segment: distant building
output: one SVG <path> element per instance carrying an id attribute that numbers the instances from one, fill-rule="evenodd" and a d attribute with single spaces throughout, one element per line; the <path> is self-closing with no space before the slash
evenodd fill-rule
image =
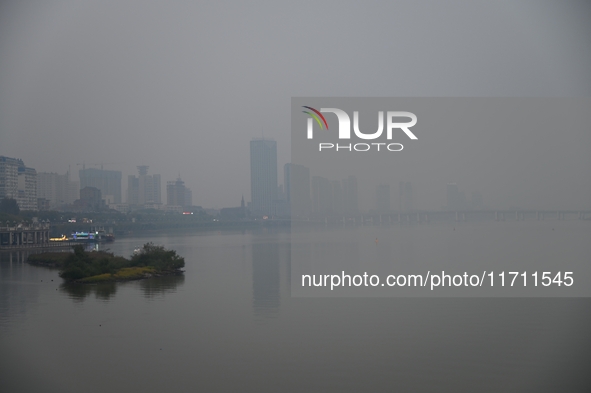
<path id="1" fill-rule="evenodd" d="M 257 216 L 270 215 L 274 212 L 274 203 L 277 199 L 277 191 L 278 187 L 277 180 L 277 144 L 275 140 L 260 138 L 254 138 L 250 143 L 250 158 L 251 180 L 251 213 Z"/>
<path id="2" fill-rule="evenodd" d="M 345 209 L 345 196 L 343 190 L 343 185 L 341 181 L 337 180 L 333 180 L 331 183 L 331 203 L 333 212 L 336 216 L 341 217 L 346 214 Z"/>
<path id="3" fill-rule="evenodd" d="M 104 198 L 111 194 L 114 203 L 119 204 L 121 203 L 121 183 L 122 175 L 121 171 L 106 170 L 93 168 L 79 170 L 80 186 L 82 189 L 86 187 L 94 187 L 100 190 Z"/>
<path id="4" fill-rule="evenodd" d="M 127 213 L 131 210 L 129 210 L 129 205 L 127 204 L 109 204 L 107 207 L 110 209 L 115 210 L 122 213 Z"/>
<path id="5" fill-rule="evenodd" d="M 312 199 L 313 215 L 318 218 L 330 216 L 332 212 L 332 208 L 331 204 L 332 200 L 330 181 L 324 177 L 316 176 L 312 176 Z"/>
<path id="6" fill-rule="evenodd" d="M 348 178 L 343 180 L 344 207 L 345 213 L 350 216 L 358 215 L 359 209 L 358 188 L 357 181 L 355 176 L 350 175 Z"/>
<path id="7" fill-rule="evenodd" d="M 472 209 L 479 210 L 483 209 L 484 207 L 482 193 L 476 191 L 471 193 L 471 205 Z"/>
<path id="8" fill-rule="evenodd" d="M 192 193 L 190 189 L 186 187 L 184 181 L 183 182 L 180 177 L 175 181 L 167 181 L 167 206 L 176 206 L 180 207 L 182 213 L 182 208 L 192 206 Z M 172 209 L 167 208 L 168 211 Z"/>
<path id="9" fill-rule="evenodd" d="M 447 183 L 447 210 L 462 210 L 466 209 L 466 199 L 464 193 L 459 191 L 458 185 L 455 183 Z"/>
<path id="10" fill-rule="evenodd" d="M 0 156 L 0 199 L 5 198 L 15 199 L 16 200 L 20 210 L 38 210 L 36 188 L 37 190 L 36 179 L 37 174 L 34 168 L 26 167 L 21 159 L 10 158 L 4 156 Z"/>
<path id="11" fill-rule="evenodd" d="M 413 210 L 413 195 L 412 186 L 411 182 L 405 181 L 407 182 L 401 181 L 399 184 L 399 211 L 404 212 L 409 212 Z"/>
<path id="12" fill-rule="evenodd" d="M 128 182 L 127 195 L 126 199 L 128 205 L 133 206 L 139 206 L 139 178 L 134 175 L 128 175 Z"/>
<path id="13" fill-rule="evenodd" d="M 379 213 L 388 213 L 391 209 L 390 185 L 381 184 L 376 187 L 376 208 Z"/>
<path id="14" fill-rule="evenodd" d="M 219 213 L 220 220 L 226 221 L 241 220 L 246 217 L 246 210 L 244 201 L 244 197 L 242 197 L 241 202 L 241 206 L 238 207 L 222 208 Z"/>
<path id="15" fill-rule="evenodd" d="M 50 210 L 50 202 L 48 199 L 42 198 L 37 198 L 37 210 L 41 211 L 45 211 Z"/>
<path id="16" fill-rule="evenodd" d="M 18 170 L 19 166 L 24 165 L 22 160 L 3 156 L 0 156 L 0 199 L 7 198 L 16 200 L 18 195 Z"/>
<path id="17" fill-rule="evenodd" d="M 32 168 L 26 167 L 24 165 L 18 167 L 18 191 L 17 202 L 21 210 L 30 210 L 34 211 L 38 209 L 36 187 L 37 182 L 36 175 L 37 177 L 36 170 Z"/>
<path id="18" fill-rule="evenodd" d="M 101 190 L 95 187 L 90 187 L 86 186 L 80 190 L 80 198 L 74 202 L 75 207 L 80 210 L 85 211 L 100 211 L 104 206 L 104 202 L 102 198 Z"/>
<path id="19" fill-rule="evenodd" d="M 193 206 L 192 199 L 192 190 L 189 188 L 185 187 L 185 192 L 184 197 L 185 207 L 191 207 Z"/>
<path id="20" fill-rule="evenodd" d="M 130 205 L 137 205 L 141 206 L 149 204 L 157 204 L 161 203 L 161 183 L 159 174 L 149 175 L 147 174 L 148 170 L 148 166 L 143 165 L 137 167 L 139 174 L 137 177 L 133 175 L 128 175 L 128 186 L 127 203 Z"/>
<path id="21" fill-rule="evenodd" d="M 285 197 L 288 203 L 288 207 L 291 217 L 296 218 L 305 218 L 309 216 L 311 209 L 311 203 L 310 172 L 309 168 L 299 164 L 285 163 L 284 169 Z"/>
<path id="22" fill-rule="evenodd" d="M 70 180 L 69 171 L 62 175 L 56 173 L 40 172 L 37 175 L 37 197 L 49 200 L 50 208 L 57 208 L 71 204 L 79 197 L 79 182 Z"/>

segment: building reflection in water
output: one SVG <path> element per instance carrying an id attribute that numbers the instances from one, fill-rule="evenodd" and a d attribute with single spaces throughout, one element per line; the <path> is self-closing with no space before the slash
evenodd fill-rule
<path id="1" fill-rule="evenodd" d="M 29 250 L 19 250 L 15 251 L 0 251 L 0 328 L 5 326 L 9 323 L 14 323 L 14 319 L 24 318 L 30 307 L 34 307 L 38 302 L 40 290 L 38 284 L 42 278 L 35 269 L 30 267 L 26 264 L 26 260 L 31 251 Z"/>
<path id="2" fill-rule="evenodd" d="M 260 243 L 252 243 L 252 269 L 253 301 L 253 308 L 255 316 L 262 317 L 272 317 L 277 315 L 280 305 L 280 253 L 278 242 Z"/>

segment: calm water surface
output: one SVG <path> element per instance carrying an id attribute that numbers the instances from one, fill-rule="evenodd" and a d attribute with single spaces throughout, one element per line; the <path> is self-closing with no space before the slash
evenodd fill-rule
<path id="1" fill-rule="evenodd" d="M 56 271 L 24 264 L 22 253 L 0 254 L 0 392 L 394 392 L 500 392 L 544 391 L 591 392 L 591 301 L 584 299 L 464 299 L 336 298 L 291 298 L 290 291 L 290 236 L 287 230 L 264 230 L 247 232 L 168 234 L 119 239 L 106 247 L 125 257 L 148 240 L 174 249 L 186 259 L 185 275 L 106 285 L 63 287 Z M 582 229 L 583 222 L 557 222 L 554 239 Z M 496 223 L 500 231 L 524 231 L 524 224 Z M 472 241 L 467 246 L 477 253 L 480 246 Z"/>

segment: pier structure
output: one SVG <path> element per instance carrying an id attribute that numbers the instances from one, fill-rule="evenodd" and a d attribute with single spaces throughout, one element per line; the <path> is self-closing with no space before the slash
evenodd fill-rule
<path id="1" fill-rule="evenodd" d="M 31 247 L 48 247 L 50 244 L 49 229 L 51 224 L 44 222 L 36 222 L 30 223 L 11 224 L 7 223 L 3 226 L 0 222 L 0 249 L 28 248 Z"/>

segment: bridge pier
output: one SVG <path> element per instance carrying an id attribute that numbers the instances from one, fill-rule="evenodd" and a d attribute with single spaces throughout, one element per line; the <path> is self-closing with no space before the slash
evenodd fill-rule
<path id="1" fill-rule="evenodd" d="M 0 248 L 7 247 L 5 248 L 18 247 L 41 247 L 49 245 L 49 224 L 41 223 L 33 223 L 32 225 L 20 224 L 18 226 L 10 227 L 8 226 L 0 228 Z"/>

